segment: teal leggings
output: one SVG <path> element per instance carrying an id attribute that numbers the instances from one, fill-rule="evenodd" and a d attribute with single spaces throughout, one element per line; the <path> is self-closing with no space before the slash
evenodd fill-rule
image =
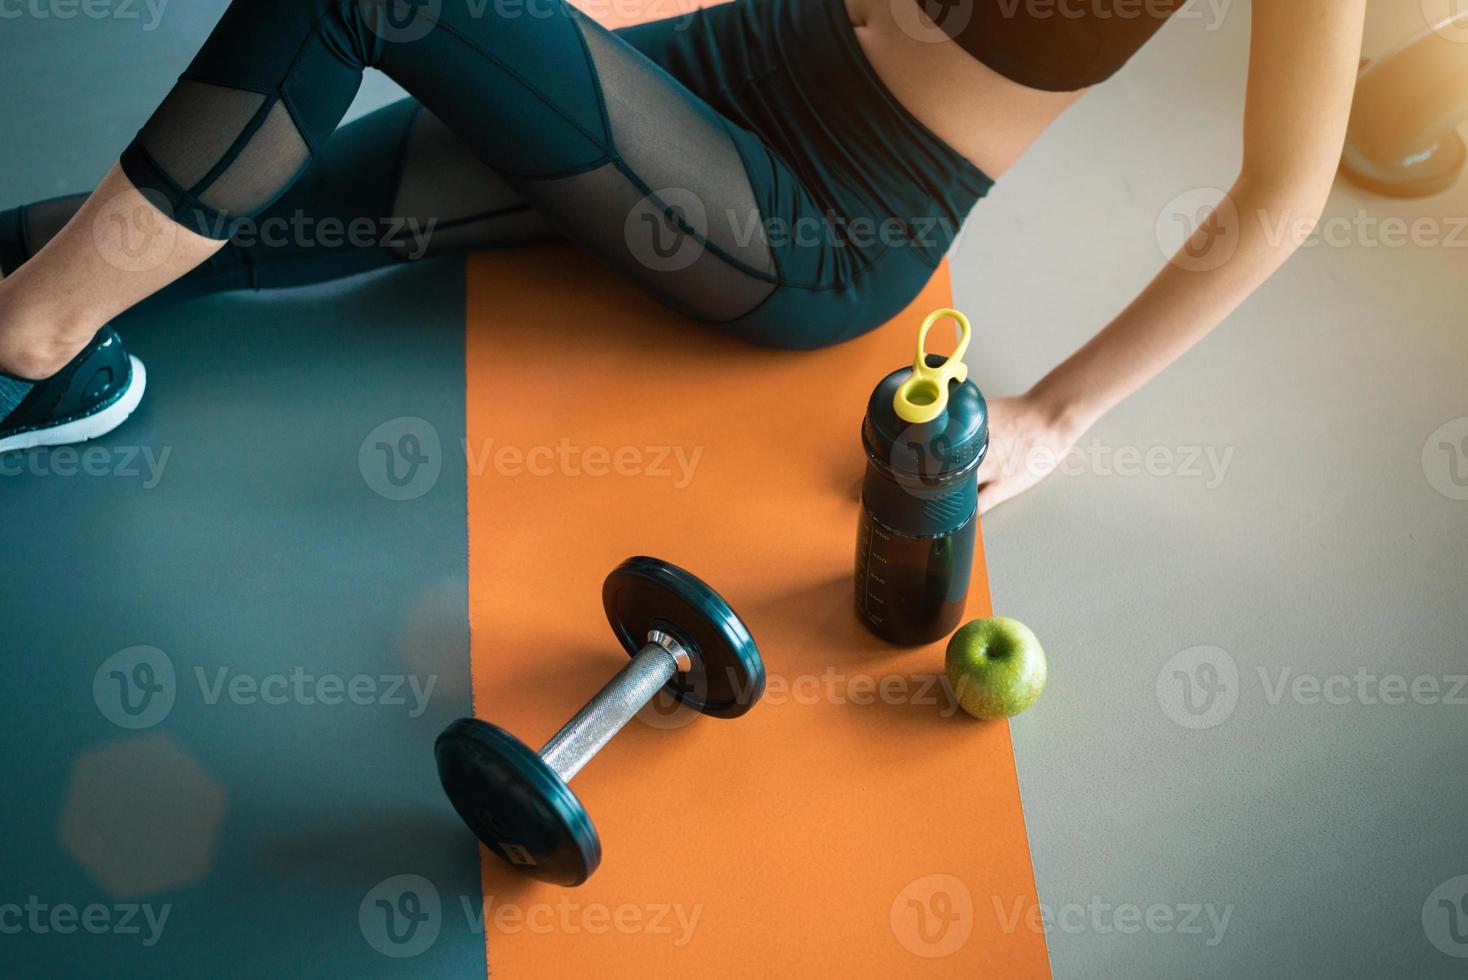
<path id="1" fill-rule="evenodd" d="M 873 74 L 855 41 L 840 0 L 745 0 L 613 33 L 560 0 L 235 0 L 194 61 L 120 159 L 127 177 L 180 225 L 230 243 L 214 259 L 150 301 L 165 302 L 229 288 L 263 288 L 323 281 L 422 256 L 562 238 L 575 242 L 674 309 L 757 343 L 790 348 L 815 348 L 866 332 L 904 307 L 930 277 L 972 205 L 988 191 L 991 181 L 907 114 Z M 0 266 L 22 262 L 74 211 L 76 199 L 60 199 L 0 215 Z M 412 96 L 339 129 L 367 67 L 380 68 Z"/>

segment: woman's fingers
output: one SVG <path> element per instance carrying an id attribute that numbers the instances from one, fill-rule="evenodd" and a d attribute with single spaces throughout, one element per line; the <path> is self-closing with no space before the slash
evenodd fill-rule
<path id="1" fill-rule="evenodd" d="M 1019 493 L 1025 488 L 1018 479 L 1012 476 L 1002 476 L 998 479 L 979 485 L 978 505 L 981 516 Z"/>

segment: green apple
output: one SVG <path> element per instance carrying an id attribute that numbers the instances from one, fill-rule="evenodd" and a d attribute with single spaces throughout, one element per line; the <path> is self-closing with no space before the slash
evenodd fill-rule
<path id="1" fill-rule="evenodd" d="M 961 706 L 970 714 L 981 719 L 996 719 L 1013 717 L 1032 705 L 1043 691 L 1047 677 L 1046 657 L 1038 639 L 1026 625 L 1008 617 L 992 617 L 973 621 L 960 628 L 951 638 L 946 648 L 945 665 L 948 681 Z"/>

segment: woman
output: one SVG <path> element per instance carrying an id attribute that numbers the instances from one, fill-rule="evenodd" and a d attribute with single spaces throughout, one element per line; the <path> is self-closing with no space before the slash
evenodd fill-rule
<path id="1" fill-rule="evenodd" d="M 298 284 L 346 275 L 412 256 L 565 237 L 578 243 L 675 309 L 756 343 L 810 349 L 867 332 L 906 306 L 930 276 L 971 208 L 1063 109 L 1122 65 L 1164 22 L 1182 0 L 796 0 L 744 0 L 612 33 L 559 0 L 235 0 L 189 69 L 91 196 L 40 203 L 0 218 L 0 450 L 92 438 L 121 423 L 143 393 L 142 365 L 125 354 L 108 321 L 149 297 L 160 303 L 225 288 Z M 1102 415 L 1192 346 L 1278 268 L 1295 246 L 1265 234 L 1281 217 L 1320 214 L 1340 155 L 1359 56 L 1365 0 L 1254 0 L 1243 163 L 1227 199 L 1186 243 L 1189 261 L 1169 263 L 1125 311 L 1024 395 L 992 402 L 993 449 L 981 475 L 985 511 L 1035 483 L 1076 441 Z M 367 243 L 309 236 L 266 242 L 263 227 L 298 218 L 376 221 L 385 233 Z M 367 66 L 381 68 L 413 97 L 337 131 Z"/>

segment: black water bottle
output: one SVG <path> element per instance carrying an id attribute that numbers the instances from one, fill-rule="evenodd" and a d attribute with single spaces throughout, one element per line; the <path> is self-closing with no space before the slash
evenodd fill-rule
<path id="1" fill-rule="evenodd" d="M 867 460 L 857 538 L 855 595 L 857 615 L 873 634 L 899 645 L 919 645 L 942 639 L 959 625 L 965 608 L 977 538 L 977 471 L 988 449 L 987 407 L 981 391 L 969 380 L 963 359 L 972 333 L 967 317 L 954 309 L 934 311 L 921 326 L 914 365 L 889 374 L 872 392 L 861 432 Z M 925 344 L 930 327 L 943 318 L 954 318 L 961 331 L 958 347 L 950 357 L 926 354 Z"/>

